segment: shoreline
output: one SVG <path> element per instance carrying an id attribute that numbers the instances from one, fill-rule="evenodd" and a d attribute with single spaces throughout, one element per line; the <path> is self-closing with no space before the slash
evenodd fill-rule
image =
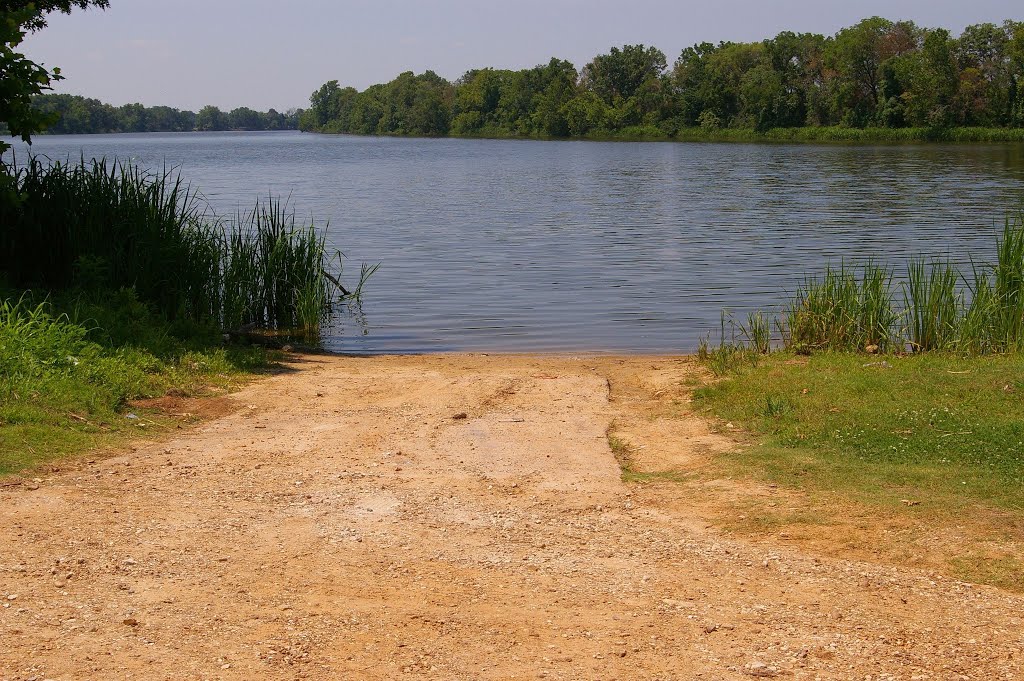
<path id="1" fill-rule="evenodd" d="M 570 137 L 525 136 L 499 133 L 489 134 L 436 135 L 372 134 L 318 130 L 216 130 L 60 133 L 44 132 L 38 137 L 46 138 L 125 135 L 140 136 L 152 135 L 225 134 L 273 134 L 278 135 L 298 133 L 317 135 L 404 139 L 525 141 L 532 142 L 613 142 L 638 143 L 775 144 L 882 144 L 901 145 L 1024 144 L 1024 128 L 953 128 L 936 130 L 925 128 L 871 128 L 806 127 L 802 128 L 778 128 L 760 132 L 753 129 L 724 129 L 707 131 L 697 128 L 684 130 L 674 134 L 612 133 Z"/>

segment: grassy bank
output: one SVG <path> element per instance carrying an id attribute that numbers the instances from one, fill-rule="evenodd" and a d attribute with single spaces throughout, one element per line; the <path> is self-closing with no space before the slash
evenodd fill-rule
<path id="1" fill-rule="evenodd" d="M 770 482 L 809 496 L 797 513 L 757 507 L 744 517 L 764 528 L 821 523 L 844 526 L 843 532 L 856 533 L 856 522 L 836 516 L 838 508 L 890 528 L 888 535 L 906 534 L 906 543 L 883 549 L 897 560 L 909 559 L 915 552 L 938 553 L 936 560 L 963 578 L 1024 591 L 1024 372 L 1024 215 L 1009 219 L 998 241 L 996 261 L 961 271 L 948 262 L 913 260 L 898 284 L 891 268 L 869 264 L 856 268 L 838 266 L 805 281 L 777 315 L 753 313 L 731 330 L 724 323 L 720 344 L 702 343 L 699 355 L 719 378 L 695 393 L 699 403 L 727 429 L 751 435 L 750 446 L 718 458 L 727 474 Z M 924 548 L 926 533 L 951 530 L 948 546 Z M 867 537 L 881 546 L 900 542 Z"/>
<path id="2" fill-rule="evenodd" d="M 676 132 L 672 139 L 680 141 L 755 142 L 855 143 L 921 143 L 936 142 L 959 143 L 1024 142 L 1024 129 L 1006 128 L 955 127 L 949 128 L 855 128 L 838 126 L 824 127 L 809 126 L 794 128 L 776 128 L 760 131 L 749 129 L 717 129 L 685 128 Z"/>
<path id="3" fill-rule="evenodd" d="M 732 433 L 748 439 L 748 445 L 715 458 L 719 475 L 777 485 L 786 502 L 776 503 L 754 498 L 722 516 L 721 523 L 737 532 L 790 536 L 829 553 L 931 567 L 966 580 L 1024 592 L 1024 421 L 1024 358 L 1019 354 L 963 358 L 945 353 L 924 353 L 879 359 L 851 353 L 826 352 L 803 357 L 779 352 L 696 391 L 696 403 Z"/>
<path id="4" fill-rule="evenodd" d="M 168 321 L 153 313 L 130 289 L 92 294 L 66 294 L 51 302 L 9 297 L 0 304 L 0 476 L 98 447 L 123 443 L 127 438 L 175 427 L 185 417 L 171 418 L 131 406 L 131 401 L 172 395 L 178 398 L 217 395 L 273 367 L 274 354 L 260 347 L 224 346 L 215 327 Z"/>
<path id="5" fill-rule="evenodd" d="M 1020 354 L 969 358 L 933 353 L 877 359 L 849 353 L 821 353 L 806 358 L 780 353 L 700 390 L 696 396 L 721 419 L 759 436 L 759 446 L 728 457 L 731 467 L 795 487 L 846 492 L 865 502 L 898 505 L 908 498 L 937 513 L 958 513 L 966 506 L 982 504 L 1024 512 L 1024 372 L 1024 358 Z"/>

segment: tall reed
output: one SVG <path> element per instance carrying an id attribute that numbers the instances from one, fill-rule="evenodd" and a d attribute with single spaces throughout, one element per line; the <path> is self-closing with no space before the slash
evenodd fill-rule
<path id="1" fill-rule="evenodd" d="M 829 266 L 821 277 L 809 277 L 805 279 L 786 308 L 783 326 L 786 344 L 802 351 L 820 350 L 851 351 L 870 349 L 884 351 L 893 344 L 893 325 L 897 315 L 893 310 L 891 287 L 893 270 L 867 262 L 858 269 L 841 264 L 837 269 Z"/>
<path id="2" fill-rule="evenodd" d="M 955 268 L 947 262 L 933 261 L 929 264 L 920 258 L 908 263 L 908 276 L 904 286 L 904 300 L 907 319 L 907 341 L 915 351 L 941 350 L 949 348 L 956 337 L 962 300 L 957 291 L 957 283 L 961 277 Z"/>
<path id="3" fill-rule="evenodd" d="M 312 222 L 300 225 L 286 203 L 272 198 L 231 222 L 210 215 L 194 191 L 169 169 L 154 174 L 134 165 L 107 160 L 44 164 L 33 157 L 25 166 L 0 168 L 14 179 L 15 196 L 0 200 L 0 277 L 13 287 L 61 290 L 71 287 L 109 289 L 133 288 L 141 299 L 168 318 L 219 324 L 229 329 L 244 325 L 316 333 L 334 301 L 348 293 L 340 283 L 341 253 L 328 253 L 323 232 Z M 371 272 L 364 269 L 359 288 Z"/>
<path id="4" fill-rule="evenodd" d="M 843 265 L 827 267 L 821 276 L 805 278 L 776 319 L 785 348 L 798 352 L 828 351 L 915 352 L 946 350 L 969 354 L 1002 353 L 1024 351 L 1024 213 L 1006 218 L 1001 235 L 997 238 L 995 263 L 973 266 L 967 277 L 951 262 L 917 258 L 908 263 L 905 280 L 895 286 L 893 268 L 868 262 L 858 268 Z M 753 312 L 740 328 L 742 338 L 737 344 L 734 331 L 728 345 L 734 354 L 743 348 L 760 354 L 770 349 L 769 320 L 762 312 Z M 709 338 L 701 340 L 701 355 L 711 358 L 714 353 Z M 896 304 L 896 290 L 902 290 L 901 305 Z M 727 343 L 723 324 L 722 345 Z"/>
<path id="5" fill-rule="evenodd" d="M 220 256 L 215 229 L 203 220 L 202 207 L 191 188 L 167 169 L 157 175 L 132 165 L 106 161 L 45 164 L 33 157 L 26 166 L 14 170 L 17 200 L 0 202 L 3 220 L 0 229 L 0 268 L 15 286 L 63 289 L 76 284 L 134 287 L 142 298 L 168 315 L 201 318 L 215 316 L 218 306 L 217 270 Z M 78 280 L 84 272 L 98 281 Z"/>
<path id="6" fill-rule="evenodd" d="M 1016 222 L 1006 221 L 1002 236 L 997 242 L 997 257 L 993 275 L 993 290 L 996 307 L 994 316 L 995 336 L 998 349 L 1002 351 L 1021 350 L 1024 346 L 1024 215 L 1020 215 Z"/>
<path id="7" fill-rule="evenodd" d="M 317 330 L 329 309 L 333 292 L 340 286 L 329 270 L 334 263 L 340 271 L 340 254 L 329 255 L 325 246 L 325 237 L 312 223 L 297 225 L 295 211 L 289 211 L 285 202 L 271 198 L 264 203 L 260 202 L 248 213 L 223 227 L 224 295 L 224 324 L 232 328 L 249 325 L 267 328 Z"/>

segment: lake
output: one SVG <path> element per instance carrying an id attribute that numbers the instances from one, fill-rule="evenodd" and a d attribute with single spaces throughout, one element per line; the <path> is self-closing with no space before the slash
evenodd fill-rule
<path id="1" fill-rule="evenodd" d="M 361 308 L 338 316 L 325 343 L 329 349 L 346 352 L 520 351 L 673 353 L 694 351 L 700 336 L 718 329 L 722 310 L 744 311 L 774 306 L 805 276 L 832 264 L 873 259 L 900 267 L 910 255 L 926 255 L 966 262 L 991 258 L 995 231 L 1024 198 L 1024 145 L 794 145 L 559 142 L 353 137 L 280 132 L 37 136 L 33 153 L 61 159 L 78 156 L 129 159 L 152 168 L 175 167 L 221 215 L 249 209 L 258 197 L 287 196 L 299 214 L 330 225 L 329 241 L 346 254 L 347 280 L 353 282 L 363 261 L 382 265 L 367 285 Z"/>

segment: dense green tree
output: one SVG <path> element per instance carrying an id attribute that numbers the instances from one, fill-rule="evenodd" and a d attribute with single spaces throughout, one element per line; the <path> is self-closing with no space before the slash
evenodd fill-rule
<path id="1" fill-rule="evenodd" d="M 570 135 L 575 136 L 584 136 L 592 132 L 608 130 L 613 120 L 613 113 L 611 109 L 597 94 L 590 90 L 585 90 L 566 103 L 564 109 L 567 127 Z"/>
<path id="2" fill-rule="evenodd" d="M 599 96 L 606 104 L 614 106 L 618 101 L 627 100 L 636 95 L 645 82 L 660 77 L 667 65 L 665 54 L 656 48 L 639 45 L 626 45 L 622 48 L 612 47 L 608 54 L 597 55 L 584 69 L 582 74 L 584 86 Z"/>
<path id="3" fill-rule="evenodd" d="M 833 125 L 894 127 L 967 125 L 1024 126 L 1024 24 L 1012 21 L 968 27 L 958 39 L 943 29 L 926 29 L 873 16 L 830 37 L 784 31 L 771 39 L 752 43 L 703 43 L 684 49 L 667 74 L 665 55 L 655 48 L 629 44 L 597 56 L 580 72 L 568 61 L 553 59 L 547 64 L 520 70 L 472 69 L 451 85 L 431 72 L 418 76 L 410 72 L 360 93 L 331 80 L 312 94 L 310 111 L 303 115 L 301 129 L 366 134 L 444 134 L 542 137 L 617 134 L 675 134 L 686 127 L 758 129 Z"/>
<path id="4" fill-rule="evenodd" d="M 765 52 L 763 58 L 780 77 L 783 94 L 783 100 L 776 119 L 772 125 L 780 127 L 793 127 L 809 124 L 820 124 L 827 119 L 825 96 L 824 52 L 827 41 L 824 36 L 809 33 L 799 34 L 787 31 L 779 34 L 773 39 L 765 42 Z"/>
<path id="5" fill-rule="evenodd" d="M 963 117 L 955 106 L 960 78 L 954 53 L 954 46 L 948 32 L 942 28 L 927 32 L 920 50 L 900 57 L 898 63 L 903 65 L 904 73 L 902 80 L 904 84 L 904 92 L 902 96 L 906 103 L 906 115 L 908 123 L 916 126 L 945 127 L 962 122 Z"/>
<path id="6" fill-rule="evenodd" d="M 966 122 L 975 125 L 1004 125 L 1009 122 L 1012 111 L 1011 93 L 1014 75 L 1008 47 L 1013 32 L 990 23 L 967 26 L 956 42 L 957 61 L 960 72 L 960 99 Z"/>
<path id="7" fill-rule="evenodd" d="M 324 126 L 330 121 L 336 119 L 338 113 L 335 106 L 336 98 L 341 90 L 338 80 L 331 80 L 324 84 L 310 96 L 310 107 L 308 110 L 307 119 L 315 128 Z"/>
<path id="8" fill-rule="evenodd" d="M 915 51 L 920 45 L 920 30 L 911 22 L 895 22 L 879 17 L 872 17 L 863 20 L 854 26 L 841 30 L 827 46 L 825 55 L 826 65 L 835 71 L 839 86 L 834 90 L 835 98 L 833 105 L 836 111 L 841 112 L 843 122 L 858 125 L 875 122 L 884 102 L 882 89 L 883 81 L 883 64 L 887 61 Z"/>
<path id="9" fill-rule="evenodd" d="M 502 98 L 502 91 L 507 85 L 509 72 L 487 68 L 468 71 L 456 83 L 452 109 L 453 119 L 450 128 L 457 134 L 473 134 L 483 129 L 496 126 L 498 106 Z"/>
<path id="10" fill-rule="evenodd" d="M 582 74 L 582 84 L 584 88 L 594 93 L 609 107 L 613 122 L 618 126 L 651 123 L 648 114 L 659 111 L 666 106 L 665 96 L 669 94 L 669 88 L 662 85 L 661 81 L 667 65 L 665 54 L 658 49 L 641 45 L 625 45 L 621 49 L 613 47 L 607 54 L 598 55 L 584 67 Z"/>
<path id="11" fill-rule="evenodd" d="M 218 107 L 211 105 L 206 105 L 198 113 L 196 119 L 196 129 L 200 131 L 217 131 L 227 129 L 227 119 L 224 113 Z"/>
<path id="12" fill-rule="evenodd" d="M 1011 69 L 1010 88 L 1011 112 L 1008 123 L 1014 126 L 1024 126 L 1024 84 L 1024 22 L 1007 21 L 1003 24 L 1009 38 L 1007 44 L 1007 53 Z"/>
<path id="13" fill-rule="evenodd" d="M 227 124 L 230 129 L 237 130 L 264 130 L 266 125 L 266 120 L 263 114 L 247 107 L 237 107 L 227 114 Z"/>
<path id="14" fill-rule="evenodd" d="M 532 98 L 531 124 L 529 129 L 541 135 L 560 137 L 569 134 L 566 106 L 576 93 L 579 76 L 575 66 L 569 61 L 552 58 L 547 65 L 535 67 L 532 71 L 536 77 L 537 85 Z"/>
<path id="15" fill-rule="evenodd" d="M 243 107 L 226 114 L 213 107 L 206 108 L 201 119 L 194 112 L 165 106 L 146 107 L 138 103 L 115 107 L 96 100 L 75 95 L 51 94 L 36 95 L 32 102 L 32 107 L 55 121 L 46 132 L 58 133 L 157 132 L 184 132 L 198 129 L 207 130 L 239 129 L 262 130 L 298 129 L 298 112 L 294 110 L 286 114 L 273 110 L 263 113 Z"/>

